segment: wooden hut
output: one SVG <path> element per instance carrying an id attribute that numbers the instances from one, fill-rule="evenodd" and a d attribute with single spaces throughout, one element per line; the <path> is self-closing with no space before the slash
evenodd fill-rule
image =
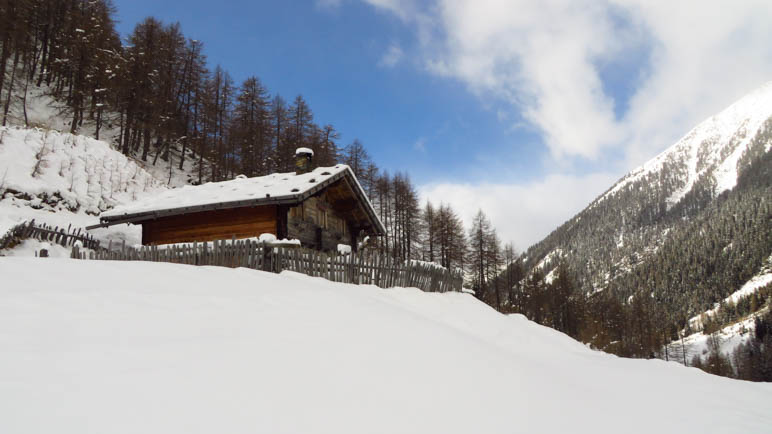
<path id="1" fill-rule="evenodd" d="M 385 235 L 384 227 L 351 169 L 345 165 L 322 167 L 308 172 L 312 152 L 301 147 L 296 154 L 298 172 L 249 178 L 240 176 L 233 180 L 179 188 L 102 213 L 99 224 L 89 228 L 103 227 L 125 223 L 142 225 L 142 244 L 150 245 L 258 237 L 263 234 L 273 234 L 279 239 L 298 239 L 304 247 L 327 251 L 336 251 L 339 244 L 348 244 L 356 251 L 360 237 Z"/>

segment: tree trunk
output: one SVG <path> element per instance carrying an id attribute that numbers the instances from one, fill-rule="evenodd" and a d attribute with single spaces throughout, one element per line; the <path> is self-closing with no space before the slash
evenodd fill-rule
<path id="1" fill-rule="evenodd" d="M 19 56 L 19 50 L 15 50 L 14 59 L 12 66 L 12 73 L 10 82 L 8 87 L 6 100 L 4 107 L 3 126 L 6 126 L 8 112 L 9 110 L 11 97 L 13 92 L 13 88 L 15 79 L 15 74 L 17 67 Z"/>
<path id="2" fill-rule="evenodd" d="M 124 113 L 122 107 L 119 114 L 119 136 L 118 145 L 122 152 L 125 154 L 127 153 L 124 147 L 123 148 L 124 143 L 123 138 L 124 140 Z"/>
<path id="3" fill-rule="evenodd" d="M 185 136 L 185 137 L 182 144 L 182 148 L 180 156 L 179 171 L 183 170 L 184 166 L 184 162 L 185 156 L 187 149 L 188 140 L 187 133 L 187 129 L 186 127 Z"/>
<path id="4" fill-rule="evenodd" d="M 28 127 L 29 125 L 26 101 L 27 103 L 28 88 L 30 77 L 28 76 L 25 82 L 24 91 L 22 101 L 22 107 L 24 118 L 25 126 Z"/>
<path id="5" fill-rule="evenodd" d="M 144 137 L 143 146 L 143 150 L 142 155 L 141 157 L 142 161 L 147 161 L 147 154 L 148 156 L 150 146 L 151 138 L 149 129 L 145 128 L 143 132 L 143 139 Z"/>
<path id="6" fill-rule="evenodd" d="M 7 65 L 7 62 L 10 57 L 11 51 L 11 39 L 10 35 L 14 27 L 10 27 L 3 29 L 2 52 L 0 55 L 0 95 L 2 95 L 2 91 L 4 87 L 5 73 Z M 14 8 L 9 19 L 9 21 L 13 22 L 14 16 L 15 8 Z"/>
<path id="7" fill-rule="evenodd" d="M 165 148 L 163 145 L 160 135 L 157 139 L 156 146 L 156 151 L 152 164 L 155 166 L 159 157 L 161 153 L 165 149 L 164 155 L 168 157 L 168 144 Z M 162 158 L 165 160 L 166 162 L 166 158 Z"/>
<path id="8" fill-rule="evenodd" d="M 42 83 L 44 75 L 47 75 L 47 68 L 49 48 L 49 37 L 50 19 L 46 19 L 46 24 L 44 28 L 42 41 L 41 54 L 40 67 L 40 71 L 36 85 L 38 87 L 40 87 Z"/>
<path id="9" fill-rule="evenodd" d="M 79 108 L 81 104 L 81 99 L 80 95 L 75 95 L 72 100 L 73 108 L 73 117 L 71 127 L 71 134 L 76 134 L 79 123 L 79 116 L 81 115 L 81 111 Z"/>
<path id="10" fill-rule="evenodd" d="M 102 116 L 103 108 L 101 107 L 97 107 L 96 125 L 95 130 L 95 139 L 99 141 L 99 136 L 102 123 Z"/>

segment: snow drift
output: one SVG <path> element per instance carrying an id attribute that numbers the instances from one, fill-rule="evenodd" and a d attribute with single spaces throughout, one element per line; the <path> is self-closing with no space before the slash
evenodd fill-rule
<path id="1" fill-rule="evenodd" d="M 588 349 L 564 335 L 518 316 L 502 316 L 468 295 L 459 293 L 424 293 L 414 289 L 381 290 L 374 287 L 339 284 L 291 273 L 276 275 L 250 270 L 135 262 L 131 263 L 0 257 L 0 432 L 115 433 L 226 433 L 461 433 L 656 432 L 767 433 L 772 425 L 772 385 L 743 382 L 708 375 L 696 369 L 665 362 L 622 359 Z"/>

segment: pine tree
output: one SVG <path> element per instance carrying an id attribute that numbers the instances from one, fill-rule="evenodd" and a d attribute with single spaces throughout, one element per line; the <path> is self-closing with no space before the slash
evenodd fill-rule
<path id="1" fill-rule="evenodd" d="M 491 225 L 488 219 L 481 209 L 479 210 L 473 219 L 471 227 L 469 231 L 469 262 L 471 277 L 471 286 L 478 298 L 483 299 L 486 288 L 488 273 L 486 273 L 489 264 L 491 233 Z"/>

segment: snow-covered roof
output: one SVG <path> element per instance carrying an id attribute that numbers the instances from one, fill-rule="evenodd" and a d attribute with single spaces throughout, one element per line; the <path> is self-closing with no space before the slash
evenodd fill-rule
<path id="1" fill-rule="evenodd" d="M 385 234 L 385 229 L 376 214 L 364 191 L 349 167 L 343 164 L 330 167 L 321 167 L 307 173 L 279 173 L 258 177 L 248 178 L 242 175 L 230 181 L 212 182 L 197 186 L 185 186 L 160 193 L 129 204 L 119 206 L 100 215 L 101 226 L 131 222 L 138 222 L 155 218 L 211 210 L 263 205 L 287 205 L 299 203 L 337 180 L 347 178 L 354 193 L 360 200 L 376 231 Z"/>
<path id="2" fill-rule="evenodd" d="M 309 154 L 313 156 L 314 155 L 314 151 L 312 149 L 305 147 L 299 147 L 301 148 L 297 148 L 295 152 L 295 155 L 304 154 Z"/>

